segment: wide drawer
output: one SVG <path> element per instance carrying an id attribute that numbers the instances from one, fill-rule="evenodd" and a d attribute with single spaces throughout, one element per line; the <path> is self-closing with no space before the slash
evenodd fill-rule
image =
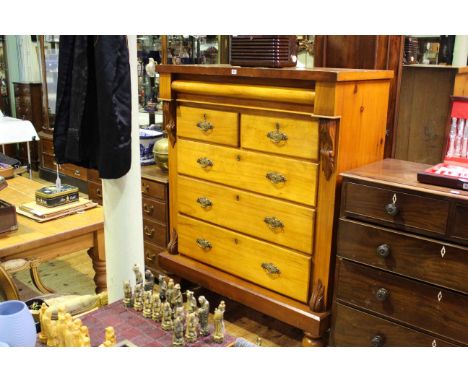
<path id="1" fill-rule="evenodd" d="M 303 158 L 311 160 L 317 160 L 318 156 L 318 119 L 313 119 L 283 118 L 255 115 L 241 114 L 241 146 L 244 148 Z"/>
<path id="2" fill-rule="evenodd" d="M 413 235 L 401 233 L 363 223 L 355 222 L 344 219 L 340 219 L 338 231 L 338 246 L 337 255 L 355 261 L 400 274 L 463 292 L 468 293 L 468 249 Z"/>
<path id="3" fill-rule="evenodd" d="M 202 108 L 181 106 L 177 108 L 177 134 L 182 137 L 190 138 L 238 147 L 238 114 L 234 112 L 220 111 Z"/>
<path id="4" fill-rule="evenodd" d="M 179 212 L 222 226 L 282 245 L 308 253 L 312 253 L 314 230 L 315 213 L 313 209 L 239 190 L 178 175 L 178 202 Z"/>
<path id="5" fill-rule="evenodd" d="M 150 218 L 158 221 L 162 223 L 166 223 L 167 219 L 166 203 L 155 200 L 147 197 L 142 197 L 142 212 L 144 218 Z"/>
<path id="6" fill-rule="evenodd" d="M 386 272 L 354 263 L 344 260 L 339 260 L 339 274 L 336 294 L 337 300 L 357 306 L 421 329 L 426 330 L 452 340 L 468 344 L 468 296 L 408 279 Z"/>
<path id="7" fill-rule="evenodd" d="M 141 182 L 141 186 L 142 194 L 155 198 L 161 199 L 162 200 L 166 200 L 166 185 L 161 183 L 156 182 L 147 180 L 142 178 Z"/>
<path id="8" fill-rule="evenodd" d="M 147 219 L 143 219 L 143 226 L 144 240 L 150 241 L 153 244 L 164 247 L 167 245 L 167 229 L 166 225 Z"/>
<path id="9" fill-rule="evenodd" d="M 91 182 L 88 181 L 88 198 L 101 204 L 102 204 L 102 185 L 97 183 Z"/>
<path id="10" fill-rule="evenodd" d="M 81 179 L 86 181 L 87 179 L 87 169 L 82 167 L 77 166 L 69 163 L 68 163 L 60 165 L 59 171 L 67 175 L 74 178 Z"/>
<path id="11" fill-rule="evenodd" d="M 302 203 L 313 207 L 316 202 L 316 186 L 318 165 L 314 163 L 271 155 L 256 153 L 248 151 L 189 141 L 180 139 L 178 143 L 178 172 L 184 174 L 267 195 Z"/>
<path id="12" fill-rule="evenodd" d="M 311 263 L 311 257 L 286 249 L 190 218 L 179 214 L 178 219 L 178 248 L 180 253 L 196 259 L 201 262 L 208 264 L 227 272 L 303 302 L 307 302 Z"/>
<path id="13" fill-rule="evenodd" d="M 369 221 L 375 221 L 386 225 L 395 227 L 414 232 L 425 231 L 442 235 L 446 233 L 447 222 L 449 211 L 449 202 L 444 200 L 410 194 L 398 191 L 349 182 L 345 182 L 345 195 L 343 209 L 343 214 Z"/>
<path id="14" fill-rule="evenodd" d="M 418 347 L 455 346 L 455 345 L 432 336 L 408 328 L 389 321 L 366 313 L 341 304 L 336 304 L 336 308 L 334 313 L 335 321 L 332 331 L 333 346 L 354 346 L 358 347 L 371 346 L 406 347 Z"/>

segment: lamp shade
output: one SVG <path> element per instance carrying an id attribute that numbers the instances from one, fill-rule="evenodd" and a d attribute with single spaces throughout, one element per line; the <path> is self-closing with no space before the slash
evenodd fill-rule
<path id="1" fill-rule="evenodd" d="M 33 317 L 25 303 L 17 300 L 12 300 L 0 303 L 0 341 L 5 343 L 12 347 L 28 346 L 29 347 L 35 346 L 36 340 L 36 331 Z"/>

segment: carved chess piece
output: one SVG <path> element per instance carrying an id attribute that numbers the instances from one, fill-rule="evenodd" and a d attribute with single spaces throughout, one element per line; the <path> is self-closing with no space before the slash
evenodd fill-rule
<path id="1" fill-rule="evenodd" d="M 86 338 L 82 338 L 82 342 L 81 346 L 84 347 L 90 347 L 91 345 L 90 338 L 88 337 L 84 337 Z"/>
<path id="2" fill-rule="evenodd" d="M 81 347 L 81 333 L 79 329 L 74 328 L 72 332 L 72 346 L 75 347 Z"/>
<path id="3" fill-rule="evenodd" d="M 41 328 L 41 332 L 39 333 L 38 337 L 41 342 L 45 344 L 47 341 L 47 336 L 43 321 L 43 319 L 47 310 L 47 305 L 44 303 L 42 303 L 39 313 L 39 320 Z"/>
<path id="4" fill-rule="evenodd" d="M 135 287 L 134 298 L 134 309 L 137 311 L 142 311 L 143 309 L 143 286 L 140 282 L 138 285 L 137 283 Z"/>
<path id="5" fill-rule="evenodd" d="M 199 296 L 198 303 L 199 301 L 200 307 L 198 310 L 198 313 L 200 325 L 200 336 L 207 336 L 209 333 L 209 328 L 208 324 L 209 312 L 210 307 L 209 302 L 204 296 Z"/>
<path id="6" fill-rule="evenodd" d="M 183 322 L 180 317 L 176 317 L 174 320 L 174 325 L 172 343 L 173 346 L 183 346 L 185 345 L 184 334 L 184 326 Z"/>
<path id="7" fill-rule="evenodd" d="M 187 313 L 191 313 L 197 310 L 197 304 L 195 296 L 193 291 L 187 290 L 186 295 L 187 295 L 186 308 Z"/>
<path id="8" fill-rule="evenodd" d="M 160 299 L 158 291 L 157 293 L 153 293 L 152 298 L 152 317 L 151 315 L 152 320 L 157 321 L 157 322 L 161 321 L 162 311 L 161 309 L 162 305 Z"/>
<path id="9" fill-rule="evenodd" d="M 148 291 L 144 291 L 144 297 L 143 312 L 143 316 L 146 318 L 151 318 L 152 314 L 152 293 L 149 289 Z"/>
<path id="10" fill-rule="evenodd" d="M 159 279 L 158 277 L 159 283 L 159 289 L 160 299 L 162 302 L 165 301 L 166 297 L 166 293 L 167 285 L 165 278 L 163 275 L 159 275 Z"/>
<path id="11" fill-rule="evenodd" d="M 65 347 L 64 340 L 64 333 L 66 329 L 67 325 L 66 318 L 65 308 L 63 307 L 62 311 L 61 309 L 62 307 L 63 306 L 59 307 L 57 324 L 57 328 L 56 335 L 58 343 L 57 346 L 61 347 Z"/>
<path id="12" fill-rule="evenodd" d="M 50 323 L 47 330 L 48 333 L 47 344 L 48 347 L 54 347 L 59 346 L 59 341 L 57 333 L 58 333 L 58 321 L 52 320 L 50 320 Z M 61 319 L 64 320 L 64 317 Z"/>
<path id="13" fill-rule="evenodd" d="M 44 313 L 42 316 L 41 327 L 41 332 L 44 340 L 40 340 L 46 345 L 50 335 L 50 333 L 49 333 L 52 317 L 52 310 L 48 308 Z"/>
<path id="14" fill-rule="evenodd" d="M 80 346 L 86 346 L 87 341 L 90 343 L 89 331 L 87 326 L 83 325 L 80 328 Z"/>
<path id="15" fill-rule="evenodd" d="M 226 306 L 225 301 L 223 300 L 221 300 L 219 305 L 218 308 L 218 309 L 222 311 L 223 313 L 224 314 Z"/>
<path id="16" fill-rule="evenodd" d="M 69 321 L 63 333 L 63 337 L 64 346 L 67 347 L 72 347 L 73 345 L 73 334 L 74 326 L 72 321 Z"/>
<path id="17" fill-rule="evenodd" d="M 165 301 L 162 305 L 162 321 L 161 326 L 163 330 L 168 331 L 172 330 L 173 328 L 172 315 L 172 310 L 168 301 Z"/>
<path id="18" fill-rule="evenodd" d="M 183 306 L 177 306 L 179 307 L 175 307 L 174 318 L 180 318 L 182 324 L 185 324 L 185 311 Z"/>
<path id="19" fill-rule="evenodd" d="M 125 307 L 132 307 L 132 303 L 133 297 L 132 288 L 128 279 L 126 282 L 125 280 L 123 285 L 124 293 L 123 303 Z"/>
<path id="20" fill-rule="evenodd" d="M 136 280 L 136 284 L 143 284 L 143 276 L 137 264 L 134 264 L 133 269 L 133 271 L 135 275 Z"/>
<path id="21" fill-rule="evenodd" d="M 110 326 L 105 328 L 105 342 L 109 341 L 111 344 L 111 346 L 114 346 L 117 342 L 114 328 Z"/>
<path id="22" fill-rule="evenodd" d="M 222 343 L 224 340 L 224 323 L 223 319 L 224 311 L 223 311 L 218 308 L 216 308 L 214 314 L 214 326 L 213 341 L 216 343 Z"/>
<path id="23" fill-rule="evenodd" d="M 113 346 L 111 342 L 112 341 L 106 340 L 100 345 L 98 346 L 101 347 L 111 347 Z"/>
<path id="24" fill-rule="evenodd" d="M 191 343 L 196 342 L 197 338 L 198 316 L 196 312 L 193 312 L 188 314 L 187 319 L 185 338 L 187 342 Z"/>
<path id="25" fill-rule="evenodd" d="M 170 301 L 173 308 L 174 307 L 182 307 L 183 305 L 183 298 L 181 290 L 180 284 L 176 283 L 174 287 L 174 291 L 172 295 L 172 301 Z"/>
<path id="26" fill-rule="evenodd" d="M 166 297 L 166 301 L 167 301 L 171 304 L 171 308 L 173 307 L 172 305 L 174 290 L 174 280 L 170 278 L 167 284 Z"/>
<path id="27" fill-rule="evenodd" d="M 145 272 L 145 277 L 144 290 L 147 291 L 152 291 L 155 283 L 154 280 L 154 276 L 151 270 L 147 269 Z"/>

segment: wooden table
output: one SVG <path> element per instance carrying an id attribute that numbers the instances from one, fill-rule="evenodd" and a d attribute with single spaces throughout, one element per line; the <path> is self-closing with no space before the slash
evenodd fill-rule
<path id="1" fill-rule="evenodd" d="M 40 223 L 17 214 L 19 230 L 0 235 L 0 261 L 21 258 L 29 260 L 45 261 L 63 255 L 86 249 L 91 258 L 95 274 L 96 293 L 106 290 L 106 272 L 104 238 L 104 220 L 102 207 L 99 206 L 81 213 L 72 215 L 47 222 Z M 0 198 L 16 206 L 35 200 L 35 191 L 44 185 L 40 183 L 23 177 L 18 176 L 13 179 L 8 180 L 8 187 L 0 192 Z"/>

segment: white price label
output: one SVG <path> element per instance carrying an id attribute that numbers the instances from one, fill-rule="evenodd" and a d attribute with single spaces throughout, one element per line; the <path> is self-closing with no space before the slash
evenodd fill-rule
<path id="1" fill-rule="evenodd" d="M 231 71 L 231 75 L 237 75 L 237 69 L 232 69 Z"/>

